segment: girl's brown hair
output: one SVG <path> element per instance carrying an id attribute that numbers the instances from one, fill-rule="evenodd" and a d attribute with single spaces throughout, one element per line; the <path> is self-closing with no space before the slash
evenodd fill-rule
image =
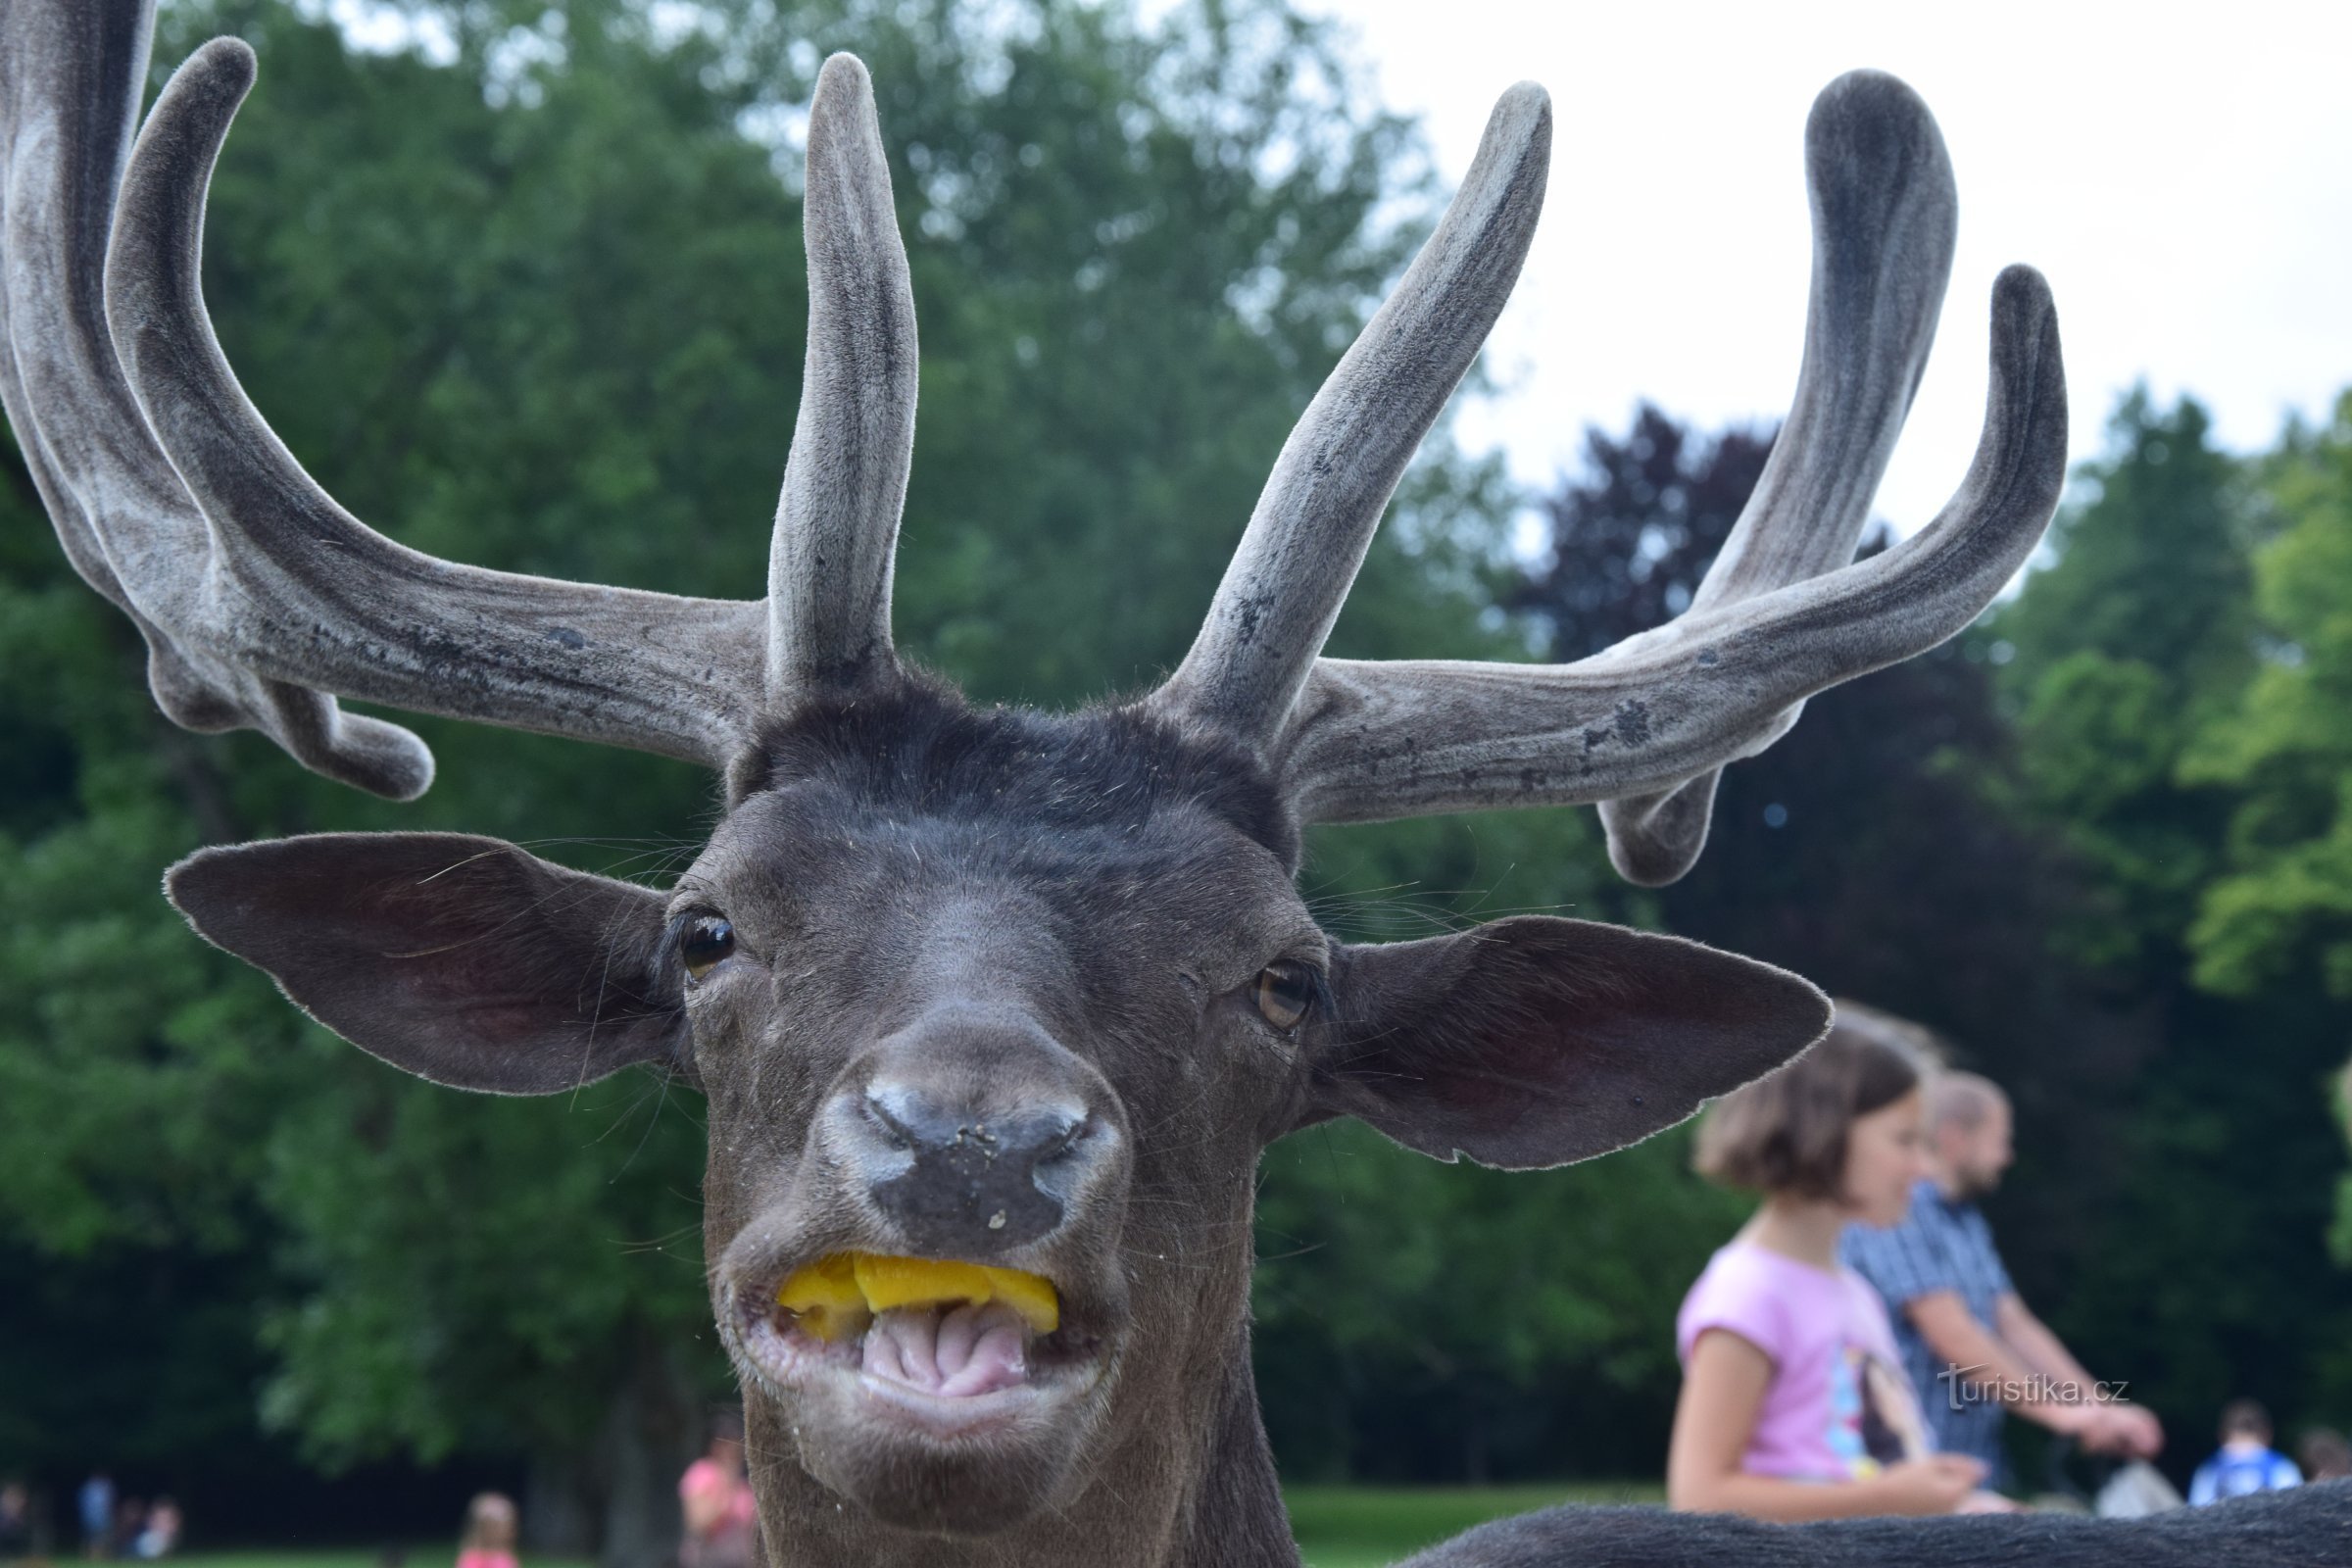
<path id="1" fill-rule="evenodd" d="M 1857 1004 L 1839 1001 L 1829 1036 L 1791 1063 L 1721 1099 L 1708 1111 L 1698 1131 L 1694 1164 L 1699 1173 L 1726 1186 L 1808 1200 L 1841 1200 L 1848 1130 L 1854 1119 L 1883 1108 L 1918 1088 L 1936 1058 L 1934 1037 L 1922 1027 Z"/>

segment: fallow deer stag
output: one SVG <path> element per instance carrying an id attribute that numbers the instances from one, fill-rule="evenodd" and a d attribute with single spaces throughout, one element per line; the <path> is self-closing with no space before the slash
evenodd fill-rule
<path id="1" fill-rule="evenodd" d="M 704 853 L 666 893 L 579 873 L 483 838 L 336 834 L 205 851 L 172 870 L 168 891 L 203 935 L 272 973 L 292 1000 L 367 1052 L 443 1085 L 544 1094 L 649 1061 L 708 1096 L 707 1244 L 715 1319 L 743 1383 L 765 1543 L 779 1564 L 1296 1564 L 1249 1370 L 1250 1214 L 1259 1151 L 1284 1132 L 1346 1113 L 1427 1154 L 1527 1169 L 1590 1157 L 1644 1137 L 1806 1048 L 1827 1026 L 1825 999 L 1796 976 L 1672 938 L 1543 917 L 1388 947 L 1331 941 L 1293 889 L 1303 824 L 1495 807 L 1601 802 L 1617 865 L 1638 881 L 1677 876 L 1702 844 L 1716 768 L 1771 744 L 1812 693 L 1934 647 L 1975 617 L 2036 545 L 2064 478 L 2065 394 L 2052 305 L 2037 273 L 2012 268 L 1993 289 L 1989 405 L 1982 444 L 1952 505 L 1902 545 L 1856 564 L 1856 540 L 1927 354 L 1949 264 L 1955 205 L 1939 133 L 1905 86 L 1867 73 L 1832 84 L 1807 130 L 1818 254 L 1796 404 L 1750 509 L 1688 614 L 1567 667 L 1328 661 L 1319 652 L 1398 475 L 1476 353 L 1521 266 L 1544 185 L 1550 116 L 1533 85 L 1503 95 L 1462 192 L 1286 444 L 1190 655 L 1155 692 L 1069 715 L 975 709 L 894 655 L 889 593 L 917 389 L 911 293 L 866 73 L 846 55 L 824 65 L 808 132 L 810 340 L 763 602 L 698 601 L 481 570 L 418 555 L 366 528 L 312 481 L 243 395 L 214 337 L 198 286 L 205 189 L 255 59 L 230 39 L 198 50 L 136 127 L 151 0 L 1 0 L 0 397 L 74 565 L 140 627 L 157 703 L 190 729 L 258 728 L 314 770 L 402 800 L 430 783 L 432 758 L 409 731 L 338 710 L 339 697 L 650 750 L 722 770 L 729 807 Z M 2156 1528 L 1981 1519 L 1781 1530 L 1647 1511 L 1551 1512 L 1467 1537 L 1431 1560 L 1453 1564 L 1752 1561 L 2318 1561 L 2352 1522 L 2340 1490 Z"/>

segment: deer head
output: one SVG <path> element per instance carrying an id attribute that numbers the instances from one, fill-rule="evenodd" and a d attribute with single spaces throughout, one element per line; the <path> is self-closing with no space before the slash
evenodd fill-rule
<path id="1" fill-rule="evenodd" d="M 1550 114 L 1532 84 L 1504 94 L 1459 196 L 1288 440 L 1190 654 L 1156 691 L 1068 715 L 974 708 L 896 656 L 889 626 L 893 551 L 914 431 L 916 324 L 870 85 L 854 58 L 825 64 L 808 129 L 808 360 L 762 601 L 700 601 L 481 570 L 413 553 L 351 517 L 297 465 L 237 385 L 198 290 L 205 186 L 255 62 L 230 39 L 196 52 L 132 137 L 150 32 L 147 0 L 16 0 L 2 11 L 0 397 L 74 566 L 140 626 L 158 704 L 191 729 L 257 728 L 316 771 L 398 799 L 425 789 L 433 761 L 409 731 L 338 710 L 343 697 L 697 759 L 725 776 L 726 816 L 677 884 L 662 891 L 563 869 L 497 841 L 428 834 L 317 836 L 205 851 L 172 870 L 169 893 L 204 936 L 270 972 L 294 1002 L 367 1052 L 436 1082 L 493 1093 L 554 1093 L 642 1061 L 690 1079 L 710 1101 L 707 1242 L 713 1311 L 746 1392 L 768 1543 L 790 1560 L 906 1560 L 978 1534 L 1019 1562 L 1289 1558 L 1247 1366 L 1250 1215 L 1258 1152 L 1290 1129 L 1351 1114 L 1425 1154 L 1528 1169 L 1590 1157 L 1644 1137 L 1806 1048 L 1827 1026 L 1824 998 L 1796 976 L 1668 937 L 1544 917 L 1395 946 L 1348 946 L 1320 931 L 1293 885 L 1304 824 L 1497 807 L 1601 803 L 1617 865 L 1638 881 L 1679 876 L 1701 847 L 1716 769 L 1777 739 L 1811 693 L 1928 649 L 1968 624 L 2034 548 L 2063 481 L 2066 412 L 2054 316 L 2039 275 L 2013 268 L 1994 288 L 1990 394 L 1982 447 L 1950 507 L 1898 547 L 1854 564 L 1855 543 L 1924 364 L 1949 267 L 1955 205 L 1938 132 L 1907 87 L 1859 73 L 1826 90 L 1807 130 L 1817 250 L 1804 361 L 1792 413 L 1746 516 L 1686 615 L 1567 666 L 1332 661 L 1320 652 L 1394 485 L 1474 356 L 1519 271 L 1544 187 Z M 951 1260 L 1014 1271 L 1053 1303 L 1042 1316 L 980 1294 L 859 1310 L 841 1334 L 778 1298 L 810 1265 L 846 1258 Z"/>

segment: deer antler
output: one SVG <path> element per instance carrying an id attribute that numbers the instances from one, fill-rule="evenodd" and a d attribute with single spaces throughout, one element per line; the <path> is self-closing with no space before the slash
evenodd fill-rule
<path id="1" fill-rule="evenodd" d="M 811 113 L 807 159 L 806 215 L 810 318 L 803 397 L 775 529 L 769 578 L 770 632 L 768 677 L 771 696 L 896 676 L 890 622 L 893 562 L 912 451 L 917 383 L 917 342 L 911 287 L 870 84 L 862 63 L 837 54 L 822 68 Z"/>
<path id="2" fill-rule="evenodd" d="M 1786 710 L 1816 692 L 1921 653 L 1962 630 L 1998 592 L 2036 545 L 2063 484 L 2066 443 L 2064 386 L 2053 306 L 2038 272 L 2012 266 L 1995 282 L 1992 315 L 1992 371 L 1984 432 L 1960 491 L 1930 525 L 1881 556 L 1738 602 L 1716 604 L 1569 665 L 1320 660 L 1281 746 L 1281 778 L 1304 820 L 1367 820 L 1510 805 L 1580 804 L 1662 793 L 1764 748 L 1786 731 Z M 1619 845 L 1612 844 L 1621 870 L 1632 874 Z"/>
<path id="3" fill-rule="evenodd" d="M 1691 612 L 1731 603 L 1850 564 L 1928 359 L 1949 275 L 1956 228 L 1956 191 L 1941 135 L 1924 103 L 1901 81 L 1879 73 L 1854 71 L 1820 94 L 1807 121 L 1806 163 L 1813 215 L 1814 252 L 1805 350 L 1791 408 L 1750 499 L 1690 603 Z M 1603 801 L 1599 808 L 1620 873 L 1642 885 L 1664 885 L 1686 874 L 1703 848 L 1720 768 L 1712 768 L 1662 794 Z M 1779 715 L 1772 740 L 1795 723 L 1801 704 Z"/>
<path id="4" fill-rule="evenodd" d="M 763 704 L 895 667 L 888 637 L 889 560 L 906 474 L 914 395 L 911 306 L 867 78 L 854 59 L 828 61 L 812 108 L 808 214 L 813 319 L 803 407 L 774 544 L 772 604 L 684 598 L 466 567 L 412 551 L 367 528 L 312 480 L 253 408 L 221 354 L 200 297 L 199 269 L 205 188 L 231 117 L 254 79 L 252 51 L 232 39 L 205 45 L 176 73 L 124 161 L 147 61 L 152 0 L 14 0 L 0 15 L 0 125 L 8 174 L 0 230 L 8 265 L 0 298 L 0 398 L 76 570 L 135 620 L 150 646 L 150 683 L 166 714 L 190 729 L 258 728 L 314 770 L 388 797 L 413 798 L 431 782 L 431 754 L 406 729 L 338 710 L 336 696 L 597 741 L 722 765 L 742 748 Z"/>
<path id="5" fill-rule="evenodd" d="M 1807 696 L 1932 648 L 1969 624 L 2030 555 L 2054 509 L 2064 478 L 2066 412 L 2054 311 L 2038 273 L 2013 267 L 1995 283 L 1988 415 L 1977 457 L 1957 497 L 1922 533 L 1871 562 L 1848 564 L 1925 363 L 1950 264 L 1955 210 L 1948 164 L 1932 117 L 1905 85 L 1876 73 L 1852 73 L 1822 93 L 1807 130 L 1817 247 L 1806 351 L 1794 406 L 1756 493 L 1688 612 L 1676 620 L 1569 666 L 1337 661 L 1317 657 L 1391 487 L 1500 308 L 1541 203 L 1543 140 L 1541 93 L 1516 87 L 1497 108 L 1479 160 L 1437 236 L 1316 399 L 1287 447 L 1190 657 L 1153 700 L 1221 726 L 1261 749 L 1303 820 L 1367 820 L 1502 806 L 1603 803 L 1614 862 L 1631 881 L 1655 884 L 1679 878 L 1702 848 L 1717 770 L 1785 734 Z M 1348 506 L 1310 514 L 1295 503 L 1304 469 L 1338 489 L 1315 460 L 1345 450 L 1331 432 L 1362 427 L 1384 435 Z M 1470 222 L 1495 239 L 1485 269 L 1446 265 Z M 1399 353 L 1385 322 L 1402 300 L 1406 318 L 1434 339 Z M 1416 422 L 1384 415 L 1428 410 Z"/>
<path id="6" fill-rule="evenodd" d="M 1279 732 L 1338 615 L 1384 510 L 1408 462 L 1469 367 L 1516 281 L 1541 210 L 1549 156 L 1551 119 L 1548 98 L 1541 87 L 1523 81 L 1497 102 L 1466 180 L 1402 279 L 1332 372 L 1284 445 L 1194 646 L 1152 701 L 1259 742 Z"/>

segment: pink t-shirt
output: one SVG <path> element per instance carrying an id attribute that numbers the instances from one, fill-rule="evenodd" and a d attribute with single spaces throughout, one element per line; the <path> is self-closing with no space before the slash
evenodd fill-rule
<path id="1" fill-rule="evenodd" d="M 1850 1268 L 1821 1269 L 1741 1240 L 1720 1249 L 1686 1297 L 1677 1318 L 1677 1348 L 1686 1367 L 1699 1335 L 1710 1329 L 1728 1330 L 1764 1351 L 1774 1367 L 1740 1466 L 1747 1473 L 1792 1479 L 1836 1481 L 1870 1477 L 1886 1465 L 1930 1452 L 1917 1400 L 1908 1385 L 1884 1304 L 1871 1287 Z"/>
<path id="2" fill-rule="evenodd" d="M 719 1504 L 716 1517 L 708 1534 L 716 1535 L 728 1529 L 746 1527 L 757 1518 L 757 1503 L 751 1488 L 738 1474 L 724 1469 L 709 1457 L 695 1460 L 681 1478 L 678 1489 L 682 1502 L 707 1497 Z"/>

